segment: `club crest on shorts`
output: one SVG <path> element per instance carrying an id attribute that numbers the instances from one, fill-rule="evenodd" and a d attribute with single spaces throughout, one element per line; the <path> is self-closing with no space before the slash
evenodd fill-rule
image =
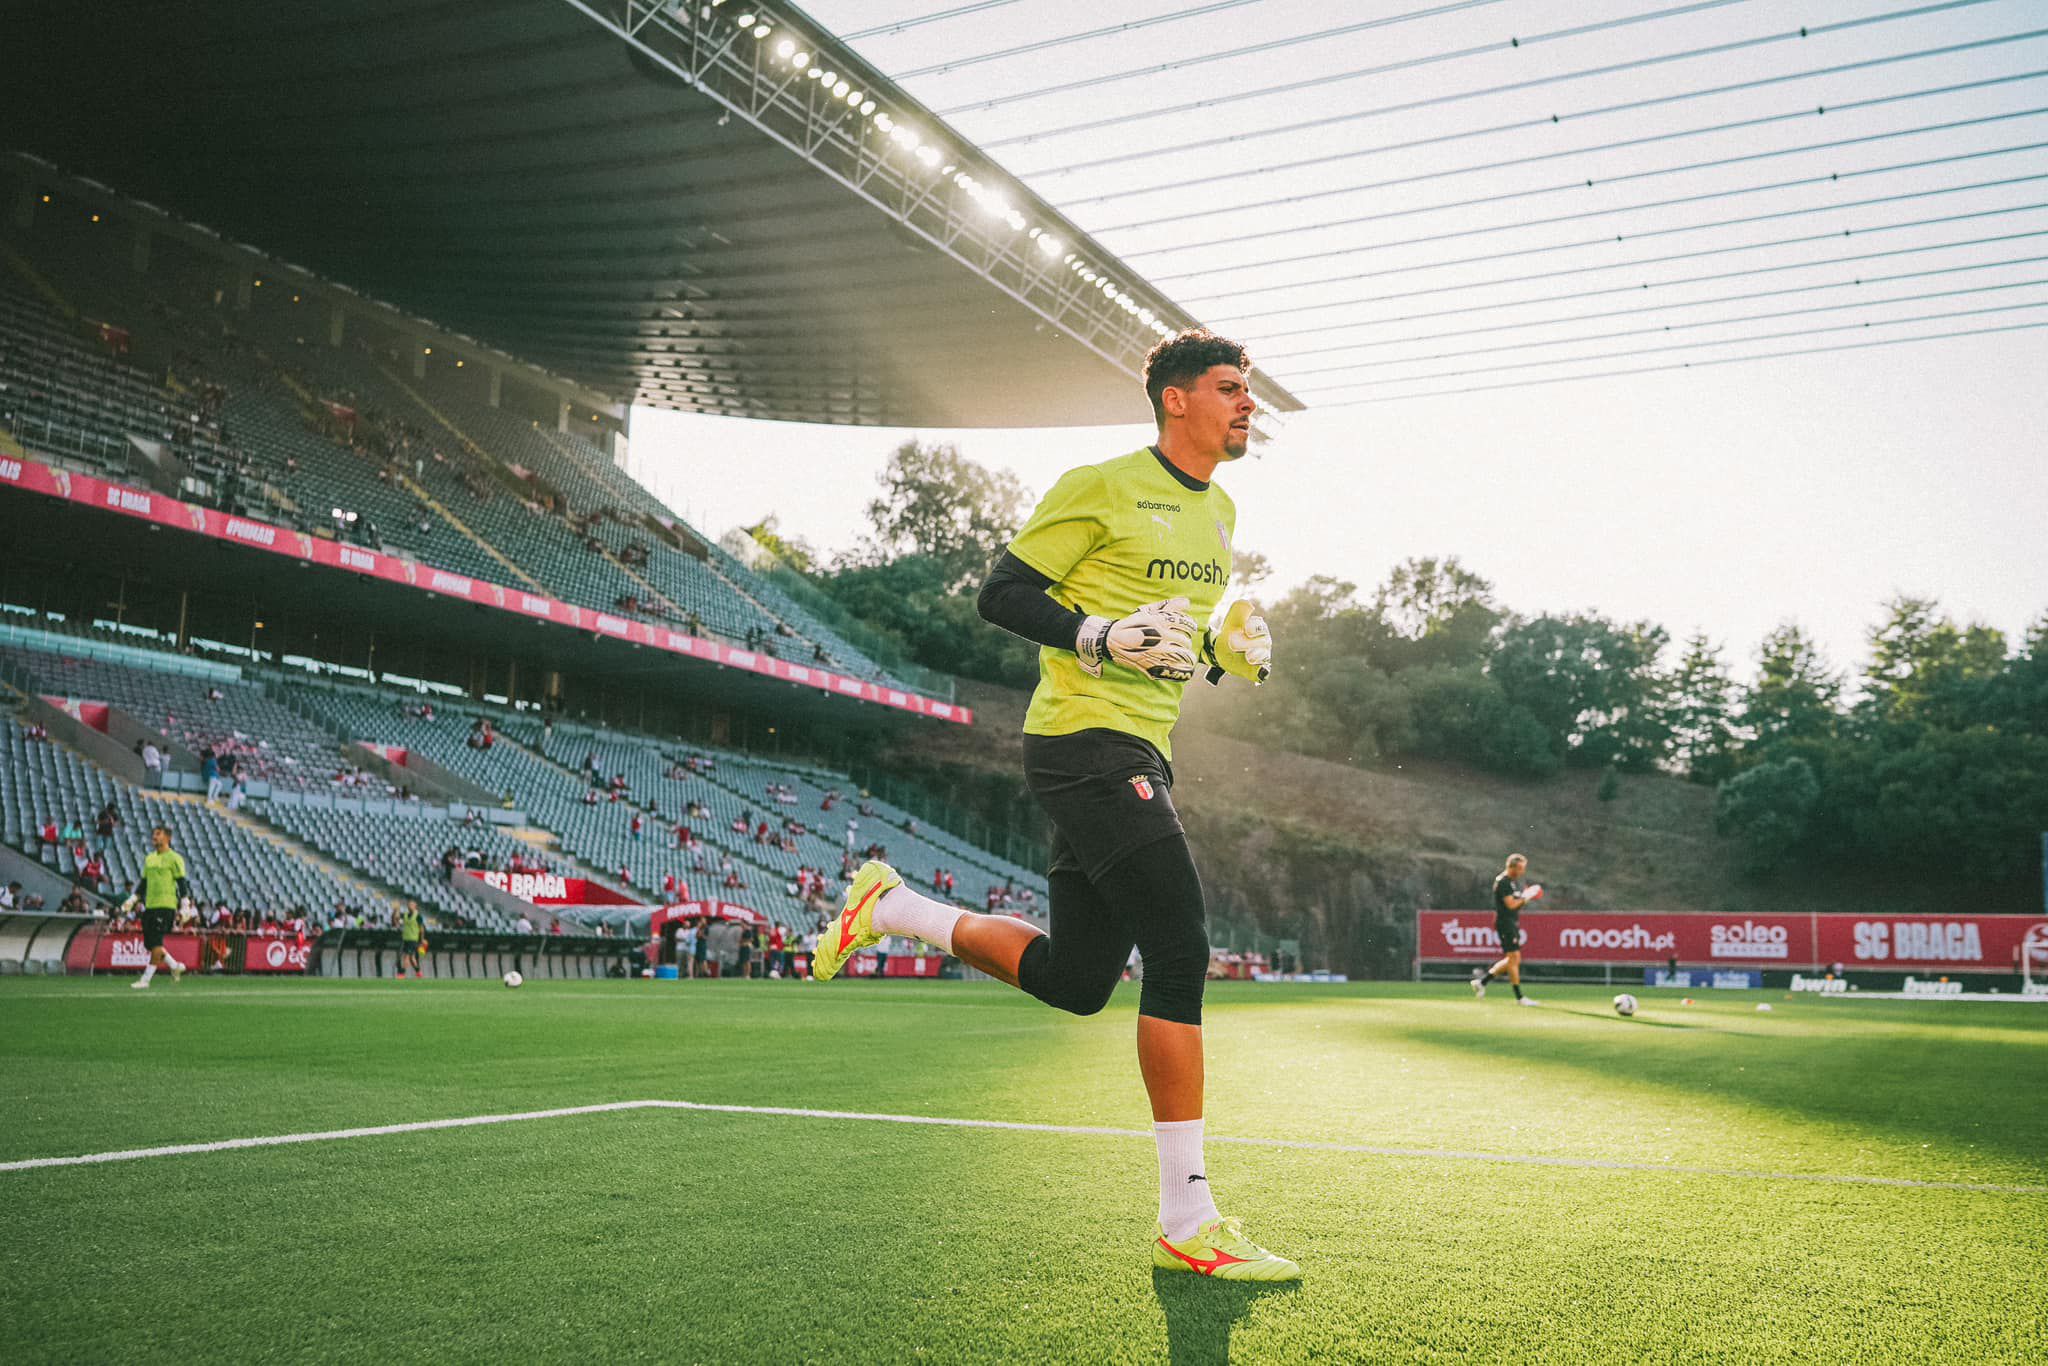
<path id="1" fill-rule="evenodd" d="M 1140 799 L 1148 801 L 1152 799 L 1154 790 L 1147 776 L 1140 774 L 1129 777 L 1129 782 Z"/>

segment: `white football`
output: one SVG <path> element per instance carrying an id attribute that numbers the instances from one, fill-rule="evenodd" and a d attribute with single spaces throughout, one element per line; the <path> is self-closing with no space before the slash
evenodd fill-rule
<path id="1" fill-rule="evenodd" d="M 508 988 L 519 988 L 523 983 L 523 977 L 517 970 L 506 972 L 503 979 L 504 985 Z"/>
<path id="2" fill-rule="evenodd" d="M 1613 998 L 1613 1006 L 1617 1013 L 1624 1017 L 1634 1016 L 1638 1007 L 1637 999 L 1630 993 L 1620 993 Z"/>

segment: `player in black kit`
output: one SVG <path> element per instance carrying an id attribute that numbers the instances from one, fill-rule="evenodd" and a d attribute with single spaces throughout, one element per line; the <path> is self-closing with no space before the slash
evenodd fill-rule
<path id="1" fill-rule="evenodd" d="M 1508 976 L 1518 1004 L 1532 1007 L 1540 1002 L 1523 994 L 1520 976 L 1521 960 L 1519 914 L 1523 907 L 1544 895 L 1541 886 L 1524 886 L 1521 880 L 1527 868 L 1526 856 L 1516 853 L 1509 856 L 1503 871 L 1494 880 L 1492 890 L 1495 912 L 1495 927 L 1504 956 L 1488 968 L 1474 973 L 1470 984 L 1476 996 L 1483 998 L 1487 982 L 1500 975 Z"/>

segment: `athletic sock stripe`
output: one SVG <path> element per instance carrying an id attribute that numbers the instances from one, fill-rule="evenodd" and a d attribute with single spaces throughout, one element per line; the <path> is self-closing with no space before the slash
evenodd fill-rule
<path id="1" fill-rule="evenodd" d="M 1152 1132 L 1117 1127 L 1049 1124 L 968 1118 L 659 1100 L 640 1100 L 284 1135 L 245 1138 L 98 1153 L 0 1162 L 0 1173 L 395 1135 L 638 1110 L 669 1110 L 778 1118 L 795 1118 L 1153 1141 Z M 2048 1196 L 2048 1185 L 1988 1183 L 1831 1173 L 1795 1173 L 1465 1150 L 1411 1148 L 1301 1140 L 1209 1135 L 1207 1143 L 1298 1151 L 1337 1153 L 1405 1160 L 1450 1161 L 1766 1181 L 1958 1191 L 2001 1195 Z"/>

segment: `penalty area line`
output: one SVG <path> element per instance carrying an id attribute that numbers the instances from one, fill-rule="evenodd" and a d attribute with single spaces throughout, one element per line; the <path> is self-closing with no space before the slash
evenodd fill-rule
<path id="1" fill-rule="evenodd" d="M 1063 1125 L 982 1119 L 663 1100 L 636 1100 L 283 1135 L 265 1136 L 0 1162 L 1 1173 L 387 1136 L 641 1110 L 663 1110 L 773 1118 L 895 1124 L 913 1126 L 1151 1140 L 1150 1131 L 1102 1126 Z M 2048 1196 L 2048 1185 L 1986 1183 L 1831 1173 L 1795 1173 L 1587 1158 L 1211 1135 L 1208 1144 L 1382 1157 L 1400 1160 L 1448 1161 L 1744 1180 L 1936 1190 L 2024 1196 Z"/>

